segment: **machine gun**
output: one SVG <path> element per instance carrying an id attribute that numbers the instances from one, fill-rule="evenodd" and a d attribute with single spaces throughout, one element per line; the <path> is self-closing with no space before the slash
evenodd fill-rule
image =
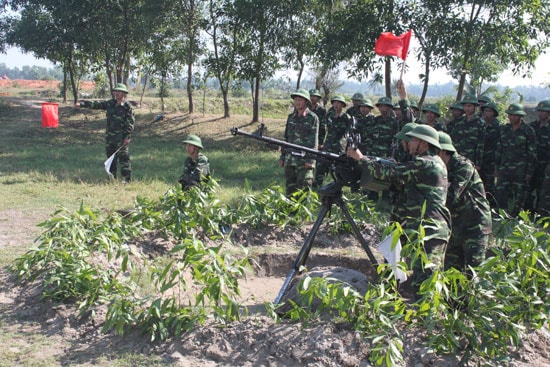
<path id="1" fill-rule="evenodd" d="M 350 185 L 361 179 L 361 169 L 354 160 L 346 156 L 309 148 L 268 137 L 263 136 L 263 124 L 261 124 L 258 134 L 253 134 L 242 131 L 235 127 L 231 128 L 232 135 L 241 135 L 281 147 L 284 152 L 298 156 L 325 160 L 331 163 L 332 168 L 331 172 L 335 180 L 324 186 L 319 191 L 320 199 L 322 204 L 317 218 L 289 272 L 274 302 L 275 305 L 279 304 L 295 276 L 305 264 L 317 233 L 324 219 L 330 211 L 333 204 L 336 204 L 344 214 L 353 231 L 355 236 L 361 244 L 373 266 L 378 266 L 377 261 L 342 198 L 342 189 L 344 185 Z M 348 144 L 358 144 L 357 135 L 351 128 L 345 135 Z"/>

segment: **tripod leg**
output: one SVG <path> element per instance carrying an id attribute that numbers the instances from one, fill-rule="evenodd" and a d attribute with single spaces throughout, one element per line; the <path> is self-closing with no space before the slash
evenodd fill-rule
<path id="1" fill-rule="evenodd" d="M 315 236 L 319 229 L 323 221 L 330 209 L 330 204 L 323 203 L 321 209 L 317 218 L 300 251 L 296 258 L 290 271 L 286 278 L 284 283 L 277 296 L 274 302 L 274 305 L 278 305 L 281 300 L 292 280 L 297 272 L 299 271 L 300 267 L 304 265 L 306 261 L 312 246 Z"/>
<path id="2" fill-rule="evenodd" d="M 359 241 L 366 252 L 371 262 L 375 266 L 379 265 L 371 250 L 356 224 L 354 220 L 349 212 L 345 203 L 342 199 L 337 199 L 337 204 L 341 209 L 348 221 L 356 237 Z"/>

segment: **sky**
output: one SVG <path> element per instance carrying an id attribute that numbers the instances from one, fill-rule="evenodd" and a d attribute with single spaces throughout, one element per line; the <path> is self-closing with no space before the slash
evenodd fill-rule
<path id="1" fill-rule="evenodd" d="M 512 75 L 511 71 L 507 71 L 500 76 L 498 83 L 503 86 L 507 86 L 512 88 L 519 85 L 528 86 L 530 85 L 535 86 L 550 85 L 550 51 L 546 54 L 540 56 L 536 63 L 536 68 L 531 77 L 525 79 Z M 0 63 L 3 63 L 10 68 L 26 66 L 40 66 L 53 68 L 53 64 L 47 60 L 35 58 L 32 54 L 25 54 L 16 48 L 7 48 L 7 54 L 0 54 Z M 406 80 L 407 76 L 404 78 L 406 82 L 415 83 L 420 83 L 416 76 L 423 68 L 419 64 L 412 55 L 412 50 L 410 50 L 407 60 L 409 67 L 410 80 Z M 431 73 L 430 81 L 434 84 L 446 84 L 451 79 L 445 70 L 436 70 Z M 417 69 L 419 72 L 415 72 Z"/>

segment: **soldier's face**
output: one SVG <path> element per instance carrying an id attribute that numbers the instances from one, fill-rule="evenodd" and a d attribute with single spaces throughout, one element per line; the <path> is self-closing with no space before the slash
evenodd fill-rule
<path id="1" fill-rule="evenodd" d="M 474 114 L 476 106 L 475 105 L 470 103 L 467 103 L 462 105 L 464 110 L 464 113 L 469 116 Z"/>
<path id="2" fill-rule="evenodd" d="M 495 111 L 491 108 L 486 107 L 486 108 L 483 109 L 483 118 L 487 120 L 491 121 L 494 119 L 495 115 Z"/>
<path id="3" fill-rule="evenodd" d="M 342 110 L 344 106 L 342 102 L 338 101 L 334 101 L 333 100 L 332 105 L 337 112 L 342 111 Z"/>
<path id="4" fill-rule="evenodd" d="M 319 103 L 320 99 L 320 97 L 316 96 L 314 96 L 310 95 L 310 99 L 313 104 L 315 104 Z"/>
<path id="5" fill-rule="evenodd" d="M 537 115 L 539 120 L 544 121 L 548 120 L 550 116 L 550 111 L 537 111 Z"/>
<path id="6" fill-rule="evenodd" d="M 305 109 L 307 105 L 307 100 L 301 97 L 296 96 L 294 99 L 294 105 L 297 110 L 301 111 L 305 110 Z"/>
<path id="7" fill-rule="evenodd" d="M 425 115 L 427 122 L 434 122 L 436 119 L 436 114 L 431 111 L 425 111 Z"/>
<path id="8" fill-rule="evenodd" d="M 407 147 L 408 147 L 409 154 L 414 155 L 418 155 L 422 153 L 426 150 L 426 146 L 425 148 L 426 143 L 423 141 L 415 137 L 411 137 Z"/>
<path id="9" fill-rule="evenodd" d="M 509 121 L 513 124 L 515 123 L 519 123 L 521 120 L 522 116 L 520 115 L 516 115 L 508 114 Z"/>
<path id="10" fill-rule="evenodd" d="M 382 115 L 386 115 L 388 112 L 390 108 L 390 106 L 384 104 L 380 104 L 379 106 L 378 104 L 378 108 L 380 112 Z"/>
<path id="11" fill-rule="evenodd" d="M 462 116 L 464 112 L 462 110 L 455 108 L 453 109 L 452 110 L 452 116 L 455 118 L 461 117 Z"/>
<path id="12" fill-rule="evenodd" d="M 360 106 L 360 110 L 361 114 L 365 116 L 369 114 L 372 110 L 370 107 L 366 106 Z"/>
<path id="13" fill-rule="evenodd" d="M 197 155 L 199 151 L 200 148 L 194 145 L 190 144 L 186 144 L 186 151 L 188 155 L 193 157 Z"/>
<path id="14" fill-rule="evenodd" d="M 118 101 L 122 100 L 126 97 L 126 93 L 125 93 L 121 91 L 115 90 L 117 91 L 113 91 L 113 97 Z"/>

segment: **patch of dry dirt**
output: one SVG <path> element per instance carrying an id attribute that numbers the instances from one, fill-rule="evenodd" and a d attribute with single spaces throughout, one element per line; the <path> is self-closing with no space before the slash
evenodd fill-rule
<path id="1" fill-rule="evenodd" d="M 125 352 L 160 356 L 163 365 L 180 366 L 368 366 L 369 344 L 347 325 L 323 321 L 308 325 L 292 323 L 284 320 L 278 323 L 265 315 L 264 302 L 274 300 L 295 257 L 311 227 L 305 227 L 300 230 L 270 227 L 259 230 L 243 226 L 233 230 L 233 241 L 249 247 L 256 259 L 256 273 L 249 276 L 240 286 L 243 304 L 249 307 L 249 315 L 224 329 L 213 323 L 208 323 L 176 339 L 161 343 L 153 343 L 135 332 L 122 337 L 100 332 L 105 314 L 105 307 L 98 308 L 95 320 L 77 317 L 75 306 L 41 301 L 41 289 L 35 285 L 21 286 L 4 268 L 0 273 L 0 311 L 2 315 L 0 330 L 17 335 L 38 334 L 53 338 L 54 342 L 40 348 L 40 356 L 53 358 L 63 365 L 103 365 L 100 358 L 107 353 L 120 354 Z M 321 228 L 308 262 L 308 266 L 341 266 L 357 270 L 364 274 L 369 274 L 371 266 L 357 241 L 351 236 L 332 235 Z M 541 330 L 530 334 L 509 365 L 517 367 L 537 367 L 548 366 L 550 362 L 550 337 L 547 331 Z M 457 357 L 436 357 L 420 344 L 424 330 L 407 330 L 405 346 L 406 366 L 458 366 Z M 16 211 L 4 211 L 0 223 L 1 247 L 32 242 L 31 229 L 35 222 L 31 219 L 25 219 Z M 151 257 L 161 255 L 171 244 L 151 233 L 131 245 Z M 22 337 L 13 339 L 10 347 L 15 352 L 28 347 L 28 342 Z M 363 230 L 367 239 L 374 241 L 377 235 L 370 227 Z M 36 348 L 30 357 L 38 358 Z"/>

